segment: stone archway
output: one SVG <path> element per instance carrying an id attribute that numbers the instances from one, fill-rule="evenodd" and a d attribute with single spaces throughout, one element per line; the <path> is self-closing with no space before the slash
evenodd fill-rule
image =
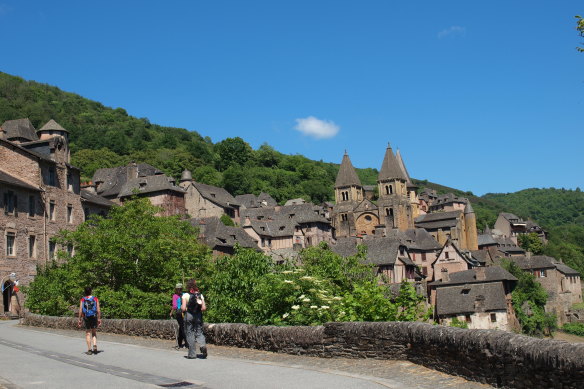
<path id="1" fill-rule="evenodd" d="M 358 234 L 363 234 L 373 235 L 375 232 L 375 226 L 379 225 L 379 219 L 375 213 L 367 212 L 360 215 L 357 219 L 355 225 L 356 230 Z"/>

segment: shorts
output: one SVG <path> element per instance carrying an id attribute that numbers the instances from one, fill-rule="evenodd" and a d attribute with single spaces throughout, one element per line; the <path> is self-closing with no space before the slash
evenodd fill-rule
<path id="1" fill-rule="evenodd" d="M 90 317 L 84 317 L 84 322 L 86 330 L 87 329 L 96 329 L 98 325 L 98 323 L 97 316 L 92 316 Z"/>

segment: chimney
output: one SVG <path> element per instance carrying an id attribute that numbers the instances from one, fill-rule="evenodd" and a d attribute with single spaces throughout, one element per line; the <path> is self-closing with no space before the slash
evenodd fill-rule
<path id="1" fill-rule="evenodd" d="M 448 270 L 447 268 L 442 268 L 441 271 L 441 280 L 444 282 L 449 282 L 450 280 Z"/>
<path id="2" fill-rule="evenodd" d="M 530 251 L 527 251 L 526 254 L 526 258 L 529 259 L 531 258 L 532 254 Z"/>
<path id="3" fill-rule="evenodd" d="M 138 170 L 137 165 L 135 162 L 131 162 L 127 167 L 127 178 L 128 180 L 133 179 L 138 177 Z"/>
<path id="4" fill-rule="evenodd" d="M 475 298 L 474 305 L 474 311 L 478 313 L 479 312 L 484 312 L 485 306 L 485 298 L 483 295 L 479 295 Z"/>
<path id="5" fill-rule="evenodd" d="M 247 214 L 245 217 L 244 226 L 247 226 L 251 224 L 250 218 Z"/>
<path id="6" fill-rule="evenodd" d="M 476 280 L 482 281 L 486 280 L 486 268 L 484 267 L 476 267 L 475 270 Z"/>

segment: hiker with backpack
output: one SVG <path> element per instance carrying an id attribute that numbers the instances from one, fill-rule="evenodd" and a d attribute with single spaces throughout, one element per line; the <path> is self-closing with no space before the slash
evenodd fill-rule
<path id="1" fill-rule="evenodd" d="M 175 292 L 172 297 L 172 307 L 170 313 L 170 318 L 174 317 L 178 324 L 178 328 L 176 334 L 176 339 L 177 343 L 175 346 L 176 349 L 180 349 L 184 347 L 188 348 L 188 344 L 186 341 L 184 325 L 184 321 L 183 312 L 181 308 L 182 298 L 182 289 L 183 285 L 179 282 L 175 287 Z"/>
<path id="2" fill-rule="evenodd" d="M 202 312 L 206 311 L 206 306 L 204 298 L 197 287 L 194 279 L 192 279 L 187 282 L 187 293 L 183 294 L 181 305 L 181 309 L 185 315 L 184 319 L 185 323 L 186 339 L 189 346 L 187 359 L 196 359 L 196 344 L 199 344 L 201 354 L 204 360 L 207 356 L 207 350 L 205 338 L 203 332 L 203 316 Z"/>
<path id="3" fill-rule="evenodd" d="M 82 297 L 80 301 L 78 321 L 78 327 L 81 327 L 81 321 L 83 316 L 86 333 L 86 339 L 88 351 L 86 353 L 87 355 L 98 354 L 97 345 L 97 338 L 96 336 L 97 328 L 101 323 L 101 312 L 98 298 L 92 295 L 92 287 L 86 287 L 84 293 L 84 297 Z M 93 342 L 93 348 L 91 347 Z"/>

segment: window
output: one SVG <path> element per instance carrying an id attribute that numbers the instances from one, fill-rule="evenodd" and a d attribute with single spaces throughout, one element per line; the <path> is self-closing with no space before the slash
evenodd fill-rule
<path id="1" fill-rule="evenodd" d="M 470 289 L 466 288 L 464 289 L 462 289 L 461 294 L 468 295 L 470 293 Z"/>
<path id="2" fill-rule="evenodd" d="M 426 275 L 427 277 L 428 273 L 427 267 L 422 267 L 422 273 L 425 277 Z"/>
<path id="3" fill-rule="evenodd" d="M 465 314 L 465 319 L 467 323 L 471 323 L 472 321 L 471 315 L 467 314 L 466 316 Z"/>
<path id="4" fill-rule="evenodd" d="M 368 222 L 371 222 L 372 218 L 371 216 L 367 215 L 363 218 Z"/>
<path id="5" fill-rule="evenodd" d="M 29 258 L 36 258 L 36 236 L 32 235 L 30 235 L 28 241 L 28 252 Z"/>
<path id="6" fill-rule="evenodd" d="M 16 217 L 17 197 L 13 191 L 7 191 L 4 195 L 4 204 L 5 214 L 14 214 Z"/>
<path id="7" fill-rule="evenodd" d="M 86 221 L 90 215 L 90 212 L 88 207 L 84 207 L 84 220 Z"/>
<path id="8" fill-rule="evenodd" d="M 67 187 L 68 191 L 73 191 L 73 178 L 71 173 L 70 171 L 67 175 Z"/>
<path id="9" fill-rule="evenodd" d="M 421 253 L 422 259 L 422 261 L 426 261 L 427 260 L 426 257 L 426 253 Z"/>
<path id="10" fill-rule="evenodd" d="M 52 241 L 49 241 L 49 259 L 54 259 L 55 257 L 56 247 L 56 243 Z"/>
<path id="11" fill-rule="evenodd" d="M 541 278 L 545 278 L 547 276 L 546 271 L 545 269 L 541 269 L 543 270 L 539 270 L 539 275 L 537 275 Z"/>
<path id="12" fill-rule="evenodd" d="M 268 248 L 269 246 L 271 249 L 272 245 L 272 241 L 273 240 L 269 239 L 267 241 Z"/>
<path id="13" fill-rule="evenodd" d="M 491 323 L 492 322 L 497 322 L 497 318 L 495 313 L 491 313 L 490 316 Z"/>
<path id="14" fill-rule="evenodd" d="M 49 208 L 49 220 L 54 221 L 55 219 L 55 203 L 54 201 L 50 201 Z"/>
<path id="15" fill-rule="evenodd" d="M 29 195 L 28 208 L 28 213 L 29 217 L 34 217 L 36 213 L 36 203 L 35 196 L 31 195 Z"/>
<path id="16" fill-rule="evenodd" d="M 16 255 L 15 250 L 15 233 L 13 232 L 7 232 L 6 235 L 6 255 L 9 256 L 14 256 Z"/>
<path id="17" fill-rule="evenodd" d="M 68 205 L 67 208 L 67 223 L 72 224 L 73 222 L 73 209 L 72 205 Z"/>
<path id="18" fill-rule="evenodd" d="M 446 251 L 444 254 L 445 254 L 444 258 L 445 256 L 445 259 L 449 259 L 449 252 Z"/>
<path id="19" fill-rule="evenodd" d="M 48 180 L 47 185 L 54 186 L 56 186 L 56 171 L 54 166 L 50 166 L 48 170 Z"/>

